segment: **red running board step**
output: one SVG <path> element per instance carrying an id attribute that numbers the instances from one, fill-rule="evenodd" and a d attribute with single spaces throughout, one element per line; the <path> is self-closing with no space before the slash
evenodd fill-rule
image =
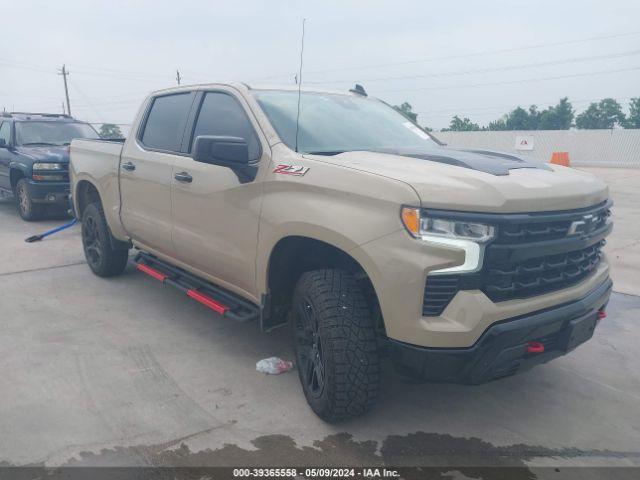
<path id="1" fill-rule="evenodd" d="M 185 291 L 189 297 L 195 300 L 222 315 L 224 315 L 229 309 L 229 307 L 219 302 L 207 295 L 193 289 L 189 289 Z M 136 264 L 137 269 L 145 273 L 155 279 L 164 282 L 168 277 L 163 273 L 147 265 L 140 263 Z"/>
<path id="2" fill-rule="evenodd" d="M 197 301 L 210 308 L 223 316 L 230 308 L 218 302 L 212 298 L 202 293 L 192 289 L 187 291 L 187 295 Z"/>
<path id="3" fill-rule="evenodd" d="M 137 269 L 158 280 L 162 282 L 167 278 L 167 276 L 161 272 L 153 268 L 143 264 L 139 263 L 136 266 Z"/>

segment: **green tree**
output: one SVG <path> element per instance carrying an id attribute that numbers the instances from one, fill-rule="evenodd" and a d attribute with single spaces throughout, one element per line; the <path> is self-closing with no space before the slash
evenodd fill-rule
<path id="1" fill-rule="evenodd" d="M 574 109 L 566 96 L 559 101 L 557 105 L 548 108 L 540 113 L 539 120 L 537 128 L 543 130 L 566 130 L 570 128 L 573 122 L 574 116 Z"/>
<path id="2" fill-rule="evenodd" d="M 469 118 L 465 117 L 462 119 L 456 115 L 451 119 L 449 128 L 443 130 L 448 131 L 477 131 L 481 129 L 477 123 L 472 122 Z"/>
<path id="3" fill-rule="evenodd" d="M 621 106 L 615 99 L 610 98 L 606 98 L 597 103 L 591 103 L 587 109 L 576 117 L 576 126 L 580 129 L 609 129 L 619 125 L 626 125 L 626 119 Z"/>
<path id="4" fill-rule="evenodd" d="M 505 117 L 490 122 L 487 129 L 491 131 L 502 131 L 507 130 L 507 126 L 505 120 L 506 116 L 503 116 Z"/>
<path id="5" fill-rule="evenodd" d="M 114 124 L 106 123 L 100 127 L 99 133 L 101 138 L 108 139 L 118 139 L 123 138 L 122 133 L 118 125 Z"/>
<path id="6" fill-rule="evenodd" d="M 627 117 L 627 121 L 625 125 L 626 128 L 640 128 L 640 97 L 635 97 L 637 98 L 632 98 L 629 104 L 629 116 Z"/>
<path id="7" fill-rule="evenodd" d="M 405 102 L 398 106 L 398 105 L 393 106 L 393 108 L 401 113 L 409 119 L 413 121 L 415 123 L 417 123 L 417 113 L 412 112 L 412 105 L 407 102 Z"/>
<path id="8" fill-rule="evenodd" d="M 506 130 L 533 130 L 537 129 L 540 118 L 540 113 L 535 105 L 531 105 L 528 111 L 520 107 L 518 107 L 506 115 L 504 122 Z"/>

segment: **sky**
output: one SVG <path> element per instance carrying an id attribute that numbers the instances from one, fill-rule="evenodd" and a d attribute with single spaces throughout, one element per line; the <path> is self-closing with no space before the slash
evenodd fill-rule
<path id="1" fill-rule="evenodd" d="M 0 0 L 0 107 L 12 111 L 61 112 L 64 98 L 63 78 L 57 72 L 64 63 L 70 73 L 68 77 L 72 115 L 89 122 L 130 124 L 144 96 L 152 90 L 176 85 L 176 69 L 185 84 L 235 80 L 253 84 L 293 84 L 299 67 L 302 19 L 306 18 L 302 84 L 344 92 L 359 82 L 370 94 L 393 104 L 411 103 L 420 124 L 437 130 L 446 127 L 453 115 L 465 116 L 482 125 L 518 106 L 538 105 L 543 108 L 568 95 L 578 113 L 591 103 L 605 97 L 615 97 L 626 109 L 630 98 L 640 96 L 640 4 L 637 0 L 493 1 L 316 1 L 284 0 L 258 1 L 132 0 L 126 1 L 60 0 L 54 1 Z"/>

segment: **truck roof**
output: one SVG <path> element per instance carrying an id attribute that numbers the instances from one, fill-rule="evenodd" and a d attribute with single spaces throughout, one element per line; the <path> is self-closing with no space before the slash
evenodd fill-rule
<path id="1" fill-rule="evenodd" d="M 45 113 L 17 112 L 3 112 L 0 116 L 0 118 L 5 119 L 11 119 L 23 121 L 29 121 L 31 120 L 36 121 L 76 122 L 77 120 L 70 116 L 65 114 Z"/>
<path id="2" fill-rule="evenodd" d="M 252 85 L 242 82 L 216 82 L 212 83 L 207 83 L 184 85 L 153 91 L 151 95 L 156 95 L 162 93 L 167 93 L 191 90 L 195 88 L 200 89 L 213 88 L 222 86 L 235 88 L 239 90 L 244 90 L 248 91 L 255 90 L 271 90 L 294 91 L 298 91 L 298 85 L 284 84 L 258 84 Z M 350 91 L 338 90 L 331 90 L 319 88 L 313 86 L 303 86 L 299 89 L 304 92 L 323 93 L 349 95 L 358 95 Z"/>

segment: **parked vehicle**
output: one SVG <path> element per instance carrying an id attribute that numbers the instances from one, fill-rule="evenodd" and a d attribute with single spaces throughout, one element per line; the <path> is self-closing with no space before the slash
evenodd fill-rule
<path id="1" fill-rule="evenodd" d="M 347 94 L 289 89 L 260 89 L 241 84 L 216 84 L 156 91 L 144 101 L 125 144 L 96 140 L 74 140 L 71 145 L 71 178 L 75 210 L 82 221 L 82 240 L 89 267 L 100 277 L 122 273 L 132 246 L 138 249 L 137 268 L 235 321 L 258 320 L 263 331 L 291 323 L 296 363 L 306 400 L 319 417 L 331 422 L 362 414 L 373 405 L 380 388 L 380 359 L 389 355 L 401 370 L 427 380 L 478 383 L 513 374 L 567 353 L 591 337 L 599 318 L 603 316 L 612 286 L 602 245 L 611 230 L 609 193 L 605 184 L 588 173 L 498 153 L 458 150 L 440 145 L 424 131 L 384 103 L 367 96 L 361 87 Z"/>
<path id="2" fill-rule="evenodd" d="M 69 155 L 69 144 L 73 138 L 98 138 L 98 134 L 92 126 L 66 115 L 39 113 L 13 113 L 0 114 L 0 194 L 11 195 L 15 197 L 19 214 L 25 220 L 30 221 L 40 219 L 47 205 L 54 205 L 68 209 L 69 183 L 68 171 Z"/>

